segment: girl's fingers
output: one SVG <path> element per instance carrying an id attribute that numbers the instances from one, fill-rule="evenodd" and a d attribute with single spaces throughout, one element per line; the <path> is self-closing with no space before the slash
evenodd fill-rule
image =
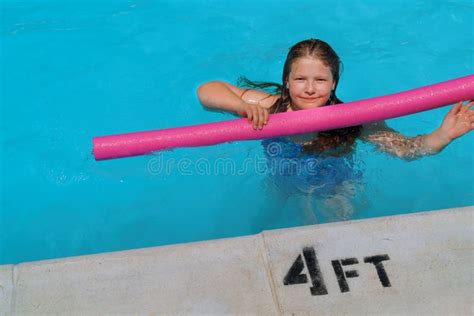
<path id="1" fill-rule="evenodd" d="M 268 111 L 264 108 L 261 107 L 257 105 L 251 105 L 246 109 L 246 113 L 247 117 L 249 123 L 251 123 L 254 129 L 262 129 L 265 124 L 266 126 L 266 124 L 268 120 Z"/>
<path id="2" fill-rule="evenodd" d="M 264 124 L 265 118 L 264 119 L 265 113 L 264 115 L 265 110 L 262 108 L 260 108 L 259 111 L 259 129 L 262 129 Z"/>
<path id="3" fill-rule="evenodd" d="M 252 108 L 246 110 L 246 111 L 248 122 L 251 123 L 253 119 L 253 114 L 251 109 Z"/>
<path id="4" fill-rule="evenodd" d="M 253 128 L 256 129 L 258 125 L 259 115 L 258 116 L 258 111 L 256 107 L 252 107 L 253 117 Z"/>
<path id="5" fill-rule="evenodd" d="M 269 113 L 267 109 L 263 108 L 262 109 L 262 115 L 261 128 L 262 128 L 268 123 Z"/>
<path id="6" fill-rule="evenodd" d="M 471 99 L 467 104 L 461 107 L 460 112 L 463 113 L 469 110 L 474 104 L 474 103 Z"/>
<path id="7" fill-rule="evenodd" d="M 461 108 L 462 104 L 462 101 L 461 101 L 457 103 L 450 109 L 449 114 L 457 114 Z"/>

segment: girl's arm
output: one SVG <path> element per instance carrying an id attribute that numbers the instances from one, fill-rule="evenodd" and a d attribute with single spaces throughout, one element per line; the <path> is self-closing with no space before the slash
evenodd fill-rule
<path id="1" fill-rule="evenodd" d="M 280 97 L 262 91 L 249 89 L 242 89 L 226 82 L 218 81 L 212 81 L 203 84 L 199 87 L 197 92 L 200 102 L 207 108 L 215 110 L 221 110 L 232 113 L 236 115 L 248 118 L 249 123 L 253 123 L 254 129 L 258 128 L 260 129 L 267 124 L 269 114 L 267 109 Z"/>
<path id="2" fill-rule="evenodd" d="M 430 134 L 416 136 L 414 137 L 407 137 L 390 128 L 383 122 L 379 122 L 368 124 L 363 127 L 361 138 L 366 141 L 373 143 L 381 150 L 403 159 L 410 160 L 416 159 L 426 155 L 430 155 L 438 153 L 455 139 L 465 134 L 474 129 L 474 110 L 469 108 L 474 104 L 474 101 L 469 101 L 464 107 L 460 101 L 449 111 L 440 127 Z"/>
<path id="3" fill-rule="evenodd" d="M 413 137 L 408 137 L 403 135 L 391 128 L 387 126 L 385 122 L 382 121 L 369 124 L 363 126 L 361 137 L 362 140 L 372 143 L 380 150 L 400 158 L 407 160 L 413 160 L 426 155 L 434 154 L 442 149 L 433 149 L 425 142 L 425 138 L 429 135 L 421 135 Z"/>

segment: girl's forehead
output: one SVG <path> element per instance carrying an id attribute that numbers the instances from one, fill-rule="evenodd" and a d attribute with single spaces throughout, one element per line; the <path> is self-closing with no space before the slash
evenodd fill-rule
<path id="1" fill-rule="evenodd" d="M 291 72 L 303 72 L 310 71 L 327 72 L 327 71 L 331 72 L 331 70 L 329 66 L 321 59 L 317 58 L 306 57 L 302 57 L 294 60 L 291 65 Z"/>

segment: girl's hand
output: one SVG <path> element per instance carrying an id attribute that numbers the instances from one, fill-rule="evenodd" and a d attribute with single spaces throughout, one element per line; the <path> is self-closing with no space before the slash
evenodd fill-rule
<path id="1" fill-rule="evenodd" d="M 249 123 L 252 123 L 254 129 L 262 129 L 264 125 L 266 125 L 269 117 L 269 113 L 267 109 L 263 107 L 258 104 L 252 104 L 243 102 L 239 108 L 237 114 L 242 117 L 247 117 Z"/>
<path id="2" fill-rule="evenodd" d="M 447 138 L 450 142 L 457 138 L 465 134 L 474 129 L 474 109 L 470 109 L 474 104 L 474 100 L 471 100 L 466 104 L 464 106 L 462 101 L 453 106 L 444 119 L 439 129 L 443 136 Z"/>

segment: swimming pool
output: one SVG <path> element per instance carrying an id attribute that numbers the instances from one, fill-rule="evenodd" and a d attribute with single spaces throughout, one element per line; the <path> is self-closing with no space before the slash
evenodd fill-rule
<path id="1" fill-rule="evenodd" d="M 214 79 L 234 82 L 241 74 L 255 80 L 279 80 L 283 61 L 290 46 L 299 40 L 314 37 L 326 40 L 337 50 L 345 65 L 338 91 L 340 98 L 347 101 L 387 94 L 467 75 L 473 72 L 473 10 L 471 1 L 416 1 L 362 2 L 332 1 L 314 2 L 264 1 L 257 4 L 249 1 L 74 1 L 20 2 L 2 1 L 1 52 L 2 72 L 0 264 L 127 249 L 258 233 L 264 229 L 308 224 L 308 218 L 304 211 L 307 201 L 305 195 L 292 195 L 285 201 L 268 193 L 268 177 L 255 167 L 264 154 L 260 141 L 239 142 L 209 147 L 178 149 L 141 157 L 95 162 L 91 154 L 91 136 L 188 125 L 230 119 L 230 115 L 203 111 L 194 93 L 200 83 Z M 355 192 L 353 219 L 470 205 L 474 204 L 472 133 L 453 143 L 440 154 L 408 163 L 374 151 L 371 146 L 359 143 L 354 164 L 363 174 L 363 185 Z M 388 121 L 389 125 L 409 136 L 429 132 L 438 127 L 448 107 Z"/>

